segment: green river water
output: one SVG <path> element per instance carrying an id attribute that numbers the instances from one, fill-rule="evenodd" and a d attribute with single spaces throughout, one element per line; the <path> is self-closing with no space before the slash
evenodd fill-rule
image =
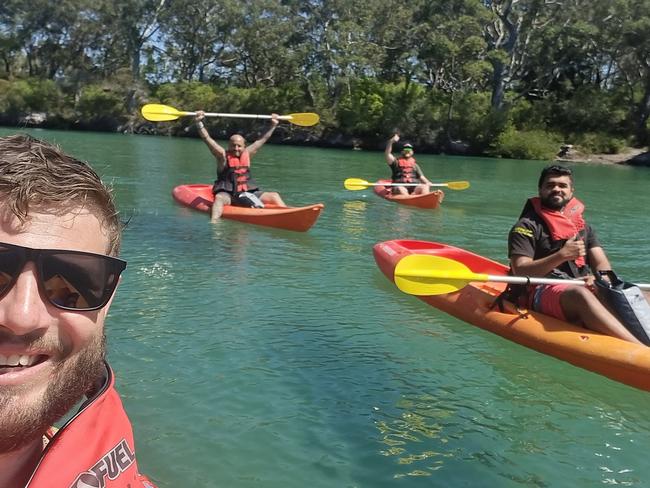
<path id="1" fill-rule="evenodd" d="M 117 375 L 117 384 L 134 427 L 140 468 L 163 488 L 248 487 L 280 488 L 385 487 L 539 487 L 615 485 L 642 487 L 650 484 L 648 394 L 535 352 L 464 323 L 398 291 L 375 267 L 371 246 L 380 241 L 404 237 L 442 241 L 506 262 L 506 235 L 519 214 L 525 198 L 534 194 L 542 162 L 416 155 L 425 173 L 433 181 L 469 180 L 471 189 L 447 192 L 442 208 L 428 211 L 399 206 L 375 197 L 371 191 L 344 191 L 342 181 L 349 176 L 372 180 L 388 176 L 382 153 L 266 145 L 254 159 L 253 172 L 264 189 L 279 191 L 290 206 L 321 202 L 326 205 L 319 221 L 308 233 L 294 233 L 226 221 L 211 226 L 207 215 L 180 207 L 170 197 L 174 185 L 212 182 L 215 162 L 201 140 L 107 134 L 33 130 L 31 134 L 60 144 L 66 151 L 89 162 L 114 186 L 119 208 L 128 221 L 122 255 L 129 263 L 107 321 L 110 361 Z M 577 192 L 617 272 L 629 280 L 650 282 L 648 227 L 650 169 L 581 164 L 575 166 Z M 0 136 L 17 132 L 3 127 Z"/>

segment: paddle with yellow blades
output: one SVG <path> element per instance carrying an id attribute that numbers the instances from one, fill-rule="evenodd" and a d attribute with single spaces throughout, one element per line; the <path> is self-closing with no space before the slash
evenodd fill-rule
<path id="1" fill-rule="evenodd" d="M 517 284 L 567 284 L 584 286 L 585 282 L 581 280 L 537 278 L 521 276 L 493 275 L 472 272 L 465 264 L 449 258 L 423 254 L 413 254 L 405 257 L 399 261 L 394 271 L 394 280 L 397 287 L 404 293 L 421 296 L 430 295 L 438 295 L 452 293 L 460 290 L 472 282 L 493 282 Z M 650 290 L 650 284 L 637 284 L 638 287 L 644 290 Z"/>
<path id="2" fill-rule="evenodd" d="M 349 178 L 344 181 L 344 187 L 348 190 L 362 190 L 372 186 L 417 186 L 422 183 L 371 183 L 365 180 L 357 178 Z M 452 190 L 464 190 L 470 187 L 469 181 L 451 181 L 453 182 L 439 183 L 433 183 L 428 186 L 435 187 L 446 187 Z"/>
<path id="3" fill-rule="evenodd" d="M 141 110 L 142 116 L 147 120 L 156 122 L 167 121 L 172 121 L 184 116 L 195 116 L 197 112 L 180 111 L 170 106 L 159 104 L 145 104 Z M 295 113 L 291 114 L 278 116 L 279 120 L 283 120 L 299 126 L 311 126 L 315 125 L 319 122 L 319 118 L 318 114 L 312 113 Z M 257 119 L 272 119 L 271 115 L 244 114 L 222 113 L 217 113 L 205 112 L 206 117 L 240 118 Z"/>

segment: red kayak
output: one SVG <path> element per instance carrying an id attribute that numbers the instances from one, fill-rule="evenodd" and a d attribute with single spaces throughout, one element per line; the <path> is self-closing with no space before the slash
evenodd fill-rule
<path id="1" fill-rule="evenodd" d="M 418 297 L 425 302 L 464 321 L 520 344 L 620 382 L 650 392 L 650 348 L 588 330 L 582 327 L 536 312 L 516 309 L 510 302 L 504 302 L 504 311 L 492 306 L 496 298 L 506 287 L 505 283 L 489 282 L 469 282 L 464 287 L 465 279 L 459 286 L 450 277 L 439 281 L 453 285 L 454 292 Z M 395 268 L 404 257 L 415 255 L 433 256 L 458 262 L 470 269 L 474 273 L 485 273 L 491 275 L 507 275 L 507 266 L 462 249 L 440 243 L 409 240 L 393 240 L 376 244 L 373 249 L 375 259 L 380 269 L 391 281 L 395 281 Z M 431 282 L 424 278 L 416 277 L 414 283 L 418 290 Z"/>
<path id="2" fill-rule="evenodd" d="M 268 204 L 263 208 L 251 208 L 228 205 L 224 207 L 222 217 L 228 219 L 252 224 L 302 232 L 309 230 L 317 220 L 324 205 L 320 203 L 303 207 L 284 207 Z M 172 192 L 173 198 L 182 205 L 204 212 L 209 212 L 214 201 L 214 196 L 212 192 L 212 185 L 204 184 L 188 184 L 175 187 Z"/>
<path id="3" fill-rule="evenodd" d="M 393 195 L 391 191 L 392 186 L 383 186 L 382 184 L 393 182 L 390 180 L 377 180 L 378 185 L 373 187 L 373 191 L 379 196 L 387 200 L 401 204 L 426 209 L 433 209 L 439 207 L 444 198 L 444 191 L 438 190 L 426 194 L 418 195 Z"/>

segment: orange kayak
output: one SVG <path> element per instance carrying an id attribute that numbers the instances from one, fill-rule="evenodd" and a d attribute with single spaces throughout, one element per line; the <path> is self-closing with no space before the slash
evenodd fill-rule
<path id="1" fill-rule="evenodd" d="M 252 224 L 302 232 L 309 230 L 317 220 L 324 205 L 320 203 L 303 207 L 283 207 L 269 204 L 262 208 L 251 208 L 228 205 L 224 207 L 222 217 L 224 218 Z M 181 204 L 200 211 L 209 212 L 214 201 L 214 196 L 212 192 L 212 185 L 204 184 L 188 184 L 175 187 L 172 192 L 173 198 Z"/>
<path id="2" fill-rule="evenodd" d="M 462 320 L 530 348 L 623 383 L 650 392 L 650 348 L 598 333 L 537 312 L 519 311 L 507 301 L 503 313 L 497 307 L 490 309 L 496 298 L 507 286 L 502 283 L 487 282 L 483 283 L 474 282 L 453 293 L 431 296 L 418 296 L 423 301 Z M 452 259 L 461 262 L 475 273 L 484 273 L 492 275 L 507 275 L 508 267 L 468 251 L 441 243 L 409 240 L 393 240 L 376 244 L 373 249 L 375 259 L 382 272 L 393 282 L 395 266 L 402 258 L 411 254 L 425 254 Z"/>
<path id="3" fill-rule="evenodd" d="M 383 186 L 382 183 L 391 183 L 391 180 L 377 180 L 378 185 L 373 187 L 373 191 L 379 196 L 387 200 L 401 204 L 426 209 L 433 209 L 438 207 L 444 198 L 444 191 L 438 190 L 426 194 L 418 195 L 393 195 L 391 191 L 392 186 Z"/>

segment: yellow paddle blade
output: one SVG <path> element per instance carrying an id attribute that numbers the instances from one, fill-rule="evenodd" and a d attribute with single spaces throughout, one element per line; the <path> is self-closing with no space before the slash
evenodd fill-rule
<path id="1" fill-rule="evenodd" d="M 147 104 L 142 107 L 141 112 L 143 117 L 148 120 L 157 122 L 162 121 L 170 121 L 175 120 L 182 116 L 186 115 L 186 112 L 182 112 L 170 106 L 159 104 Z"/>
<path id="2" fill-rule="evenodd" d="M 447 183 L 447 187 L 450 189 L 455 190 L 464 190 L 470 187 L 470 183 L 467 181 L 453 181 Z"/>
<path id="3" fill-rule="evenodd" d="M 452 293 L 464 288 L 467 284 L 473 281 L 488 281 L 487 275 L 474 273 L 461 262 L 448 258 L 438 256 L 421 254 L 413 254 L 405 257 L 398 262 L 394 272 L 394 282 L 401 291 L 413 295 L 438 295 Z"/>
<path id="4" fill-rule="evenodd" d="M 372 185 L 367 181 L 362 179 L 356 178 L 349 178 L 344 181 L 344 187 L 348 190 L 362 190 L 367 188 Z"/>
<path id="5" fill-rule="evenodd" d="M 291 118 L 287 120 L 294 125 L 303 126 L 312 126 L 317 124 L 320 119 L 318 114 L 314 113 L 294 113 L 289 115 Z"/>

